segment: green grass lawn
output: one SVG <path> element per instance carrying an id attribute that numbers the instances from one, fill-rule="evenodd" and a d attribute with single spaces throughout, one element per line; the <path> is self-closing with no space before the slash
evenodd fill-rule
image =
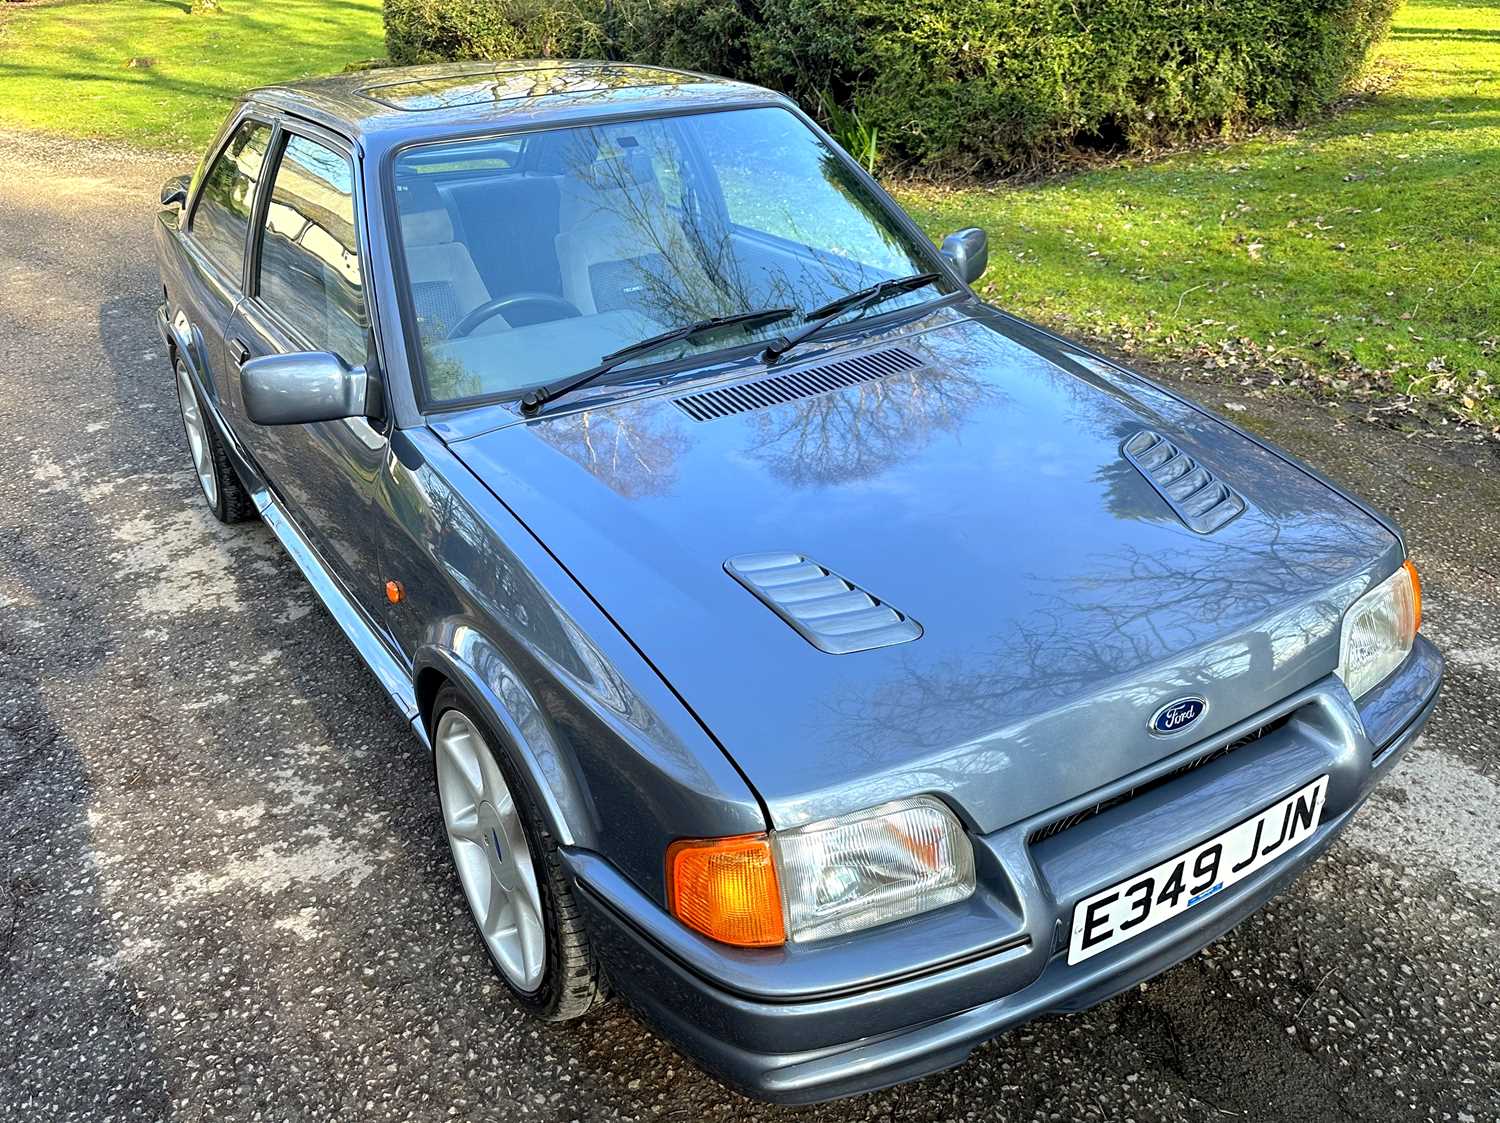
<path id="1" fill-rule="evenodd" d="M 0 2 L 0 124 L 134 143 L 160 149 L 197 150 L 211 137 L 237 94 L 252 86 L 340 70 L 349 62 L 384 55 L 379 0 L 221 0 L 217 12 L 192 13 L 189 0 L 64 0 L 14 8 Z M 131 65 L 132 60 L 149 60 L 150 65 Z"/>
<path id="2" fill-rule="evenodd" d="M 897 185 L 902 202 L 934 233 L 968 225 L 984 225 L 992 238 L 992 264 L 981 287 L 989 298 L 1020 315 L 1148 357 L 1185 360 L 1223 370 L 1227 378 L 1399 401 L 1407 395 L 1495 429 L 1500 422 L 1500 0 L 1413 0 L 1404 7 L 1374 66 L 1395 81 L 1362 104 L 1308 128 L 1022 186 L 953 190 Z"/>
<path id="3" fill-rule="evenodd" d="M 1285 385 L 1379 400 L 1392 407 L 1424 402 L 1500 431 L 1500 0 L 1410 0 L 1374 65 L 1381 92 L 1312 127 L 1027 184 L 953 190 L 897 182 L 897 195 L 934 234 L 966 225 L 984 225 L 992 237 L 992 266 L 980 288 L 996 303 L 1025 316 L 1144 358 L 1185 361 L 1257 387 Z M 252 85 L 330 71 L 383 54 L 379 0 L 224 0 L 218 13 L 192 14 L 188 0 L 60 0 L 0 10 L 0 123 L 169 149 L 198 150 L 216 128 L 235 93 Z"/>

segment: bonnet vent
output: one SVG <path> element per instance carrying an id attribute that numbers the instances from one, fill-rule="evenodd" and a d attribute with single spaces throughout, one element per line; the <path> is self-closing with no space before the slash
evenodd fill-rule
<path id="1" fill-rule="evenodd" d="M 757 410 L 783 403 L 839 390 L 861 383 L 920 368 L 923 363 L 907 351 L 896 347 L 760 379 L 756 381 L 713 389 L 675 399 L 675 404 L 696 421 L 709 421 L 733 414 Z"/>
<path id="2" fill-rule="evenodd" d="M 820 651 L 841 655 L 913 641 L 923 634 L 920 625 L 831 571 L 797 553 L 760 553 L 737 556 L 726 561 L 724 569 Z"/>
<path id="3" fill-rule="evenodd" d="M 1208 534 L 1218 530 L 1245 510 L 1245 502 L 1237 492 L 1219 480 L 1210 470 L 1157 433 L 1143 429 L 1128 439 L 1123 446 L 1124 454 L 1165 499 L 1184 524 L 1197 533 Z"/>

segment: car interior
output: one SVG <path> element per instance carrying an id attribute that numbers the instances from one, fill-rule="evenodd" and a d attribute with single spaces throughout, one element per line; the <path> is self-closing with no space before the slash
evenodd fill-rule
<path id="1" fill-rule="evenodd" d="M 582 370 L 627 343 L 706 317 L 775 305 L 807 306 L 810 294 L 843 291 L 888 275 L 836 254 L 824 253 L 729 222 L 711 167 L 683 150 L 659 120 L 557 130 L 403 157 L 398 163 L 396 193 L 412 300 L 429 366 L 463 372 L 458 396 L 493 393 Z M 497 333 L 507 333 L 503 349 L 494 346 Z"/>

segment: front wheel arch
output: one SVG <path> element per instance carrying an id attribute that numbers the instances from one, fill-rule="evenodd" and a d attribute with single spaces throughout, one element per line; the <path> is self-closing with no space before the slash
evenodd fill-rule
<path id="1" fill-rule="evenodd" d="M 436 667 L 429 666 L 417 671 L 414 680 L 414 694 L 423 729 L 430 741 L 434 731 L 435 714 L 434 710 L 437 697 L 442 688 L 449 680 L 442 670 Z"/>
<path id="2" fill-rule="evenodd" d="M 454 651 L 436 646 L 420 649 L 415 660 L 414 685 L 421 726 L 431 744 L 435 729 L 437 700 L 445 685 L 454 687 L 477 711 L 500 740 L 495 751 L 503 752 L 522 778 L 548 829 L 559 845 L 594 848 L 596 840 L 591 805 L 573 768 L 569 751 L 562 744 L 531 694 L 494 646 L 470 633 L 468 643 L 490 671 L 490 680 Z M 517 713 L 501 699 L 502 692 L 528 712 Z"/>
<path id="3" fill-rule="evenodd" d="M 567 868 L 525 781 L 515 772 L 516 755 L 495 744 L 496 732 L 466 692 L 446 681 L 434 699 L 434 779 L 458 879 L 491 963 L 514 1001 L 539 1020 L 554 1022 L 582 1017 L 607 1000 L 610 990 L 601 962 L 593 949 Z M 467 754 L 478 766 L 452 765 L 453 756 L 437 743 L 447 716 L 453 715 L 455 728 L 465 730 L 458 743 L 478 747 Z M 535 955 L 511 944 L 526 912 L 538 918 L 545 957 L 538 966 Z M 511 925 L 493 919 L 497 892 L 510 902 L 531 901 L 523 909 L 511 903 Z M 475 836 L 487 824 L 496 837 L 494 853 L 475 870 L 476 849 L 488 853 L 490 844 Z M 475 901 L 476 887 L 489 885 L 488 900 Z M 492 777 L 483 781 L 482 794 L 475 789 L 478 775 Z M 482 808 L 491 808 L 487 823 Z M 524 978 L 514 978 L 519 966 Z M 488 769 L 478 760 L 492 761 Z"/>

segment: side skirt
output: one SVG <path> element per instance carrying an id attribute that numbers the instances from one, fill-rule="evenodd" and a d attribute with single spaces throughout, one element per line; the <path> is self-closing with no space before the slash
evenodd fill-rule
<path id="1" fill-rule="evenodd" d="M 272 530 L 320 599 L 401 712 L 411 722 L 418 718 L 418 706 L 411 677 L 366 620 L 365 614 L 345 593 L 328 572 L 313 548 L 271 493 L 263 489 L 252 492 L 252 498 L 263 520 Z"/>

